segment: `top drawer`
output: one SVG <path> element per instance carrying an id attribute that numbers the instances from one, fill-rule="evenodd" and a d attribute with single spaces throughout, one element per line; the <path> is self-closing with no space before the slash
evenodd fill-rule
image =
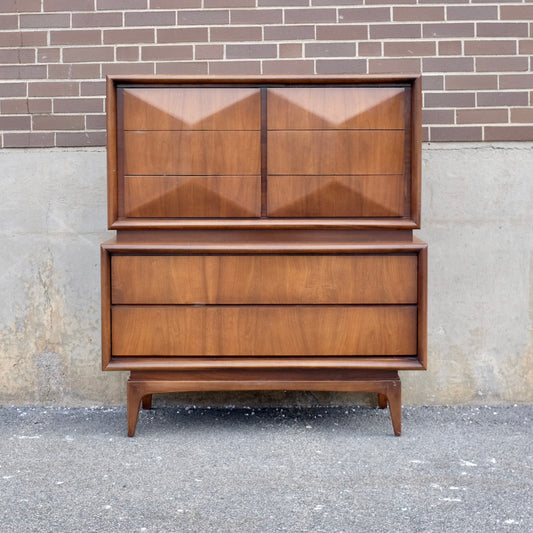
<path id="1" fill-rule="evenodd" d="M 350 255 L 200 255 L 190 256 L 172 255 L 112 256 L 111 263 L 112 304 L 331 304 L 417 304 L 417 254 L 354 254 Z"/>

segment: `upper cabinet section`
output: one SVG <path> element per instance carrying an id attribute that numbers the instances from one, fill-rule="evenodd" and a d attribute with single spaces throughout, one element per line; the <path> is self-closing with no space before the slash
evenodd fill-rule
<path id="1" fill-rule="evenodd" d="M 160 78 L 110 77 L 108 81 L 108 172 L 109 228 L 117 229 L 205 227 L 274 228 L 286 227 L 387 228 L 410 229 L 420 226 L 420 81 L 418 77 L 268 78 Z"/>

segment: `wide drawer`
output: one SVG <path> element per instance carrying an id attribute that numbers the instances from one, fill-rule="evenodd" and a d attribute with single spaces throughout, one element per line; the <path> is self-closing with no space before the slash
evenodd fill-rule
<path id="1" fill-rule="evenodd" d="M 417 255 L 413 253 L 402 254 L 293 255 L 122 255 L 113 255 L 111 259 L 111 299 L 114 304 L 417 304 Z"/>
<path id="2" fill-rule="evenodd" d="M 417 352 L 417 306 L 392 306 L 222 306 L 202 307 L 168 306 L 116 306 L 112 308 L 112 356 L 414 356 Z"/>

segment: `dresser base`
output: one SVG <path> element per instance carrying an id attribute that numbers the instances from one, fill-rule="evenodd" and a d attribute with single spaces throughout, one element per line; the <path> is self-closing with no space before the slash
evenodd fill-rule
<path id="1" fill-rule="evenodd" d="M 230 369 L 226 370 L 190 371 L 132 371 L 127 384 L 127 412 L 128 436 L 133 437 L 135 433 L 141 402 L 144 409 L 151 409 L 152 394 L 184 392 L 215 391 L 295 390 L 308 391 L 378 392 L 378 404 L 381 409 L 389 407 L 394 433 L 398 437 L 401 433 L 401 382 L 397 371 L 385 371 L 359 370 L 347 371 L 306 369 L 302 370 L 255 370 Z"/>

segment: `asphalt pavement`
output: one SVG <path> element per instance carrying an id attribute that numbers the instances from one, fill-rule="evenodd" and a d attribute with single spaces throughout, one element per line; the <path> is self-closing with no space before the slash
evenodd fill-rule
<path id="1" fill-rule="evenodd" d="M 371 407 L 224 409 L 163 407 L 141 412 L 135 438 L 127 438 L 125 408 L 106 409 L 11 407 L 0 409 L 0 532 L 241 532 L 245 533 L 266 532 L 436 532 L 533 532 L 533 406 L 403 408 L 403 436 L 394 438 L 388 412 Z"/>

